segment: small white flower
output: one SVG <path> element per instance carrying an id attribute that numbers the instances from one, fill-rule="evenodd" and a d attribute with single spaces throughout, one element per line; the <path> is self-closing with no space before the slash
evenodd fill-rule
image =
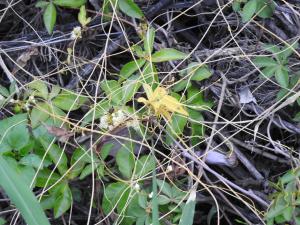
<path id="1" fill-rule="evenodd" d="M 166 171 L 167 173 L 173 171 L 173 167 L 170 165 L 168 165 L 166 169 Z"/>
<path id="2" fill-rule="evenodd" d="M 114 126 L 117 126 L 122 123 L 126 120 L 127 116 L 122 110 L 119 110 L 113 113 L 112 114 L 112 122 Z"/>
<path id="3" fill-rule="evenodd" d="M 4 100 L 4 98 L 1 94 L 0 97 L 0 101 Z"/>
<path id="4" fill-rule="evenodd" d="M 136 182 L 133 188 L 138 192 L 140 191 L 140 185 L 137 183 Z"/>
<path id="5" fill-rule="evenodd" d="M 153 196 L 153 192 L 152 192 L 148 195 L 148 196 L 151 200 Z"/>
<path id="6" fill-rule="evenodd" d="M 12 99 L 10 99 L 9 102 L 12 103 L 16 103 L 16 100 Z"/>
<path id="7" fill-rule="evenodd" d="M 81 27 L 79 26 L 75 27 L 74 27 L 72 32 L 71 33 L 71 39 L 73 40 L 82 38 L 81 31 Z"/>
<path id="8" fill-rule="evenodd" d="M 30 109 L 30 104 L 28 102 L 22 107 L 27 111 L 31 110 Z"/>
<path id="9" fill-rule="evenodd" d="M 105 115 L 100 118 L 100 122 L 99 127 L 102 129 L 108 129 L 109 126 L 108 115 Z"/>

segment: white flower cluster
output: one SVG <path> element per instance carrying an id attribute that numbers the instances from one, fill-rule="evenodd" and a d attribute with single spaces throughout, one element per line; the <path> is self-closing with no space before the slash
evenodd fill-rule
<path id="1" fill-rule="evenodd" d="M 112 130 L 114 128 L 118 126 L 126 121 L 126 126 L 128 127 L 132 127 L 135 129 L 139 129 L 139 122 L 137 118 L 137 117 L 132 118 L 126 111 L 121 110 L 117 110 L 111 114 L 106 114 L 100 118 L 100 122 L 99 127 L 102 129 Z"/>
<path id="2" fill-rule="evenodd" d="M 81 27 L 79 26 L 75 26 L 77 27 L 74 27 L 73 31 L 71 33 L 71 39 L 73 40 L 82 38 L 81 31 Z"/>

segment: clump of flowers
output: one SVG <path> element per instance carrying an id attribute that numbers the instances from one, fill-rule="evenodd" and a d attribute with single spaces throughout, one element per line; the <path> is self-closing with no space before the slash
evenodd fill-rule
<path id="1" fill-rule="evenodd" d="M 110 130 L 111 130 L 118 126 L 122 124 L 126 125 L 127 127 L 131 127 L 135 129 L 139 129 L 139 122 L 137 116 L 133 116 L 131 115 L 127 112 L 121 109 L 120 109 L 116 111 L 110 114 L 111 113 L 108 113 L 104 115 L 100 118 L 100 122 L 99 126 L 101 129 Z"/>

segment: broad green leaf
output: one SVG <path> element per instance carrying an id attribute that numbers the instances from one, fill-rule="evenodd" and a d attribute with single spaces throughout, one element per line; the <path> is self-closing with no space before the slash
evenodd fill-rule
<path id="1" fill-rule="evenodd" d="M 265 67 L 262 71 L 261 69 L 261 73 L 260 73 L 263 78 L 271 78 L 274 74 L 277 69 L 277 67 L 275 66 L 271 66 L 269 67 Z"/>
<path id="2" fill-rule="evenodd" d="M 139 76 L 137 75 L 127 79 L 123 84 L 122 86 L 123 98 L 123 103 L 126 104 L 127 102 L 132 100 L 137 91 L 141 86 L 142 84 L 139 80 Z"/>
<path id="3" fill-rule="evenodd" d="M 175 49 L 169 48 L 164 48 L 166 49 L 162 49 L 156 52 L 152 55 L 151 60 L 153 62 L 163 62 L 177 60 L 185 59 L 188 55 L 185 53 L 179 51 Z"/>
<path id="4" fill-rule="evenodd" d="M 275 72 L 275 78 L 279 85 L 284 88 L 288 88 L 289 84 L 289 78 L 288 69 L 285 67 L 281 66 L 276 68 L 278 69 Z"/>
<path id="5" fill-rule="evenodd" d="M 37 126 L 41 125 L 41 123 L 47 120 L 50 116 L 49 114 L 51 113 L 49 105 L 47 103 L 43 103 L 39 102 L 32 110 L 30 114 L 30 116 L 31 124 L 32 128 L 36 128 Z"/>
<path id="6" fill-rule="evenodd" d="M 262 18 L 270 18 L 273 14 L 275 9 L 275 5 L 274 1 L 262 0 L 258 1 L 257 2 L 257 8 L 258 16 Z"/>
<path id="7" fill-rule="evenodd" d="M 22 177 L 18 176 L 2 156 L 0 154 L 0 184 L 5 192 L 9 197 L 13 204 L 15 204 L 17 208 L 25 220 L 27 224 L 32 225 L 50 225 L 50 224 L 36 198 L 31 191 L 27 185 L 23 181 Z"/>
<path id="8" fill-rule="evenodd" d="M 93 171 L 97 170 L 99 166 L 99 163 L 95 163 L 94 161 L 94 164 L 91 163 L 85 166 L 83 170 L 82 170 L 80 175 L 79 178 L 81 180 L 82 180 L 88 176 L 93 173 Z"/>
<path id="9" fill-rule="evenodd" d="M 28 166 L 31 166 L 37 169 L 38 169 L 41 164 L 40 170 L 41 168 L 42 170 L 44 166 L 44 162 L 42 162 L 42 158 L 39 156 L 33 153 L 27 155 L 22 158 L 21 159 L 19 162 L 20 164 Z"/>
<path id="10" fill-rule="evenodd" d="M 87 162 L 86 161 L 87 159 L 89 163 L 90 161 L 89 157 L 83 149 L 79 148 L 77 148 L 72 155 L 71 160 L 71 165 L 72 167 L 70 172 L 69 173 L 68 177 L 69 179 L 73 179 L 77 177 L 81 172 L 85 166 Z"/>
<path id="11" fill-rule="evenodd" d="M 78 8 L 86 3 L 86 0 L 55 0 L 52 2 L 56 5 L 69 8 Z"/>
<path id="12" fill-rule="evenodd" d="M 5 97 L 9 97 L 10 95 L 10 93 L 8 89 L 1 85 L 0 86 L 0 95 L 4 96 Z"/>
<path id="13" fill-rule="evenodd" d="M 143 17 L 144 15 L 143 13 L 136 3 L 135 4 L 133 0 L 118 0 L 118 4 L 120 8 L 121 11 L 127 15 L 131 17 L 139 19 Z"/>
<path id="14" fill-rule="evenodd" d="M 154 89 L 158 86 L 159 82 L 158 77 L 158 73 L 156 68 L 154 64 L 149 62 L 147 62 L 144 67 L 142 72 L 141 77 L 142 81 L 149 85 Z"/>
<path id="15" fill-rule="evenodd" d="M 28 84 L 28 86 L 31 90 L 35 91 L 33 93 L 34 96 L 37 96 L 42 98 L 46 100 L 47 100 L 48 96 L 48 88 L 45 82 L 44 82 L 40 80 L 34 80 L 34 81 Z"/>
<path id="16" fill-rule="evenodd" d="M 120 151 L 119 149 L 116 155 L 116 161 L 119 170 L 124 177 L 129 178 L 131 177 L 133 168 L 134 168 L 134 157 L 130 143 L 126 145 L 121 147 Z"/>
<path id="17" fill-rule="evenodd" d="M 276 199 L 275 205 L 274 202 L 271 207 L 269 209 L 266 215 L 266 218 L 269 219 L 274 218 L 283 213 L 283 211 L 287 206 L 286 202 L 284 200 L 282 195 L 280 196 Z"/>
<path id="18" fill-rule="evenodd" d="M 199 64 L 195 62 L 189 64 L 187 70 L 187 75 L 190 76 L 191 76 L 191 80 L 200 81 L 204 80 L 210 77 L 212 74 L 211 72 L 206 65 L 203 65 L 199 66 Z"/>
<path id="19" fill-rule="evenodd" d="M 0 218 L 0 225 L 4 225 L 8 222 L 6 220 L 1 217 Z"/>
<path id="20" fill-rule="evenodd" d="M 68 169 L 67 162 L 67 157 L 63 150 L 57 145 L 53 143 L 52 144 L 47 140 L 43 138 L 40 138 L 39 140 L 43 146 L 46 152 L 48 149 L 48 154 L 51 159 L 55 164 L 56 165 L 58 170 L 61 175 L 65 173 Z"/>
<path id="21" fill-rule="evenodd" d="M 52 103 L 59 108 L 66 111 L 71 111 L 79 109 L 86 101 L 88 99 L 84 96 L 81 96 L 76 93 L 71 91 L 63 90 L 61 93 L 52 100 Z"/>
<path id="22" fill-rule="evenodd" d="M 80 7 L 80 11 L 78 15 L 78 20 L 83 27 L 85 27 L 91 20 L 91 19 L 89 16 L 87 19 L 87 15 L 85 5 L 83 5 Z"/>
<path id="23" fill-rule="evenodd" d="M 273 67 L 278 65 L 278 64 L 275 60 L 270 57 L 264 56 L 260 56 L 256 57 L 253 61 L 253 63 L 258 67 Z"/>
<path id="24" fill-rule="evenodd" d="M 286 59 L 296 51 L 295 49 L 297 49 L 299 45 L 298 42 L 299 41 L 296 41 L 289 46 L 285 47 L 282 51 L 282 52 L 279 53 L 279 57 L 284 60 L 285 59 Z"/>
<path id="25" fill-rule="evenodd" d="M 190 119 L 191 128 L 191 141 L 192 145 L 196 145 L 199 143 L 199 139 L 203 137 L 205 131 L 205 127 L 204 126 L 201 122 L 202 121 L 204 121 L 204 119 L 201 113 L 201 112 L 194 110 L 190 109 L 189 112 L 190 117 L 191 121 Z"/>
<path id="26" fill-rule="evenodd" d="M 152 28 L 148 28 L 144 41 L 144 49 L 146 53 L 148 56 L 152 54 L 153 50 L 154 41 L 155 37 L 155 29 L 151 27 Z"/>
<path id="27" fill-rule="evenodd" d="M 135 174 L 136 177 L 142 177 L 146 175 L 150 172 L 154 170 L 156 166 L 156 161 L 153 155 L 146 155 L 139 158 L 136 163 Z"/>
<path id="28" fill-rule="evenodd" d="M 128 205 L 127 212 L 127 216 L 130 216 L 138 218 L 141 217 L 145 217 L 147 213 L 146 213 L 145 209 L 140 206 L 139 203 L 139 193 L 136 193 L 130 200 L 129 204 Z"/>
<path id="29" fill-rule="evenodd" d="M 8 135 L 13 131 L 12 129 L 17 126 L 17 128 L 19 127 L 21 131 L 23 131 L 24 132 L 24 137 L 25 135 L 27 136 L 29 135 L 28 131 L 26 127 L 27 123 L 27 114 L 18 114 L 11 117 L 4 119 L 0 120 L 0 153 L 7 152 L 12 150 L 12 146 L 8 143 Z M 25 143 L 25 144 L 19 141 L 16 143 L 11 143 L 14 145 L 16 145 L 17 144 L 19 147 L 26 146 L 27 143 Z M 28 139 L 27 137 L 24 138 Z M 26 131 L 27 134 L 25 134 Z M 13 139 L 13 134 L 12 137 Z"/>
<path id="30" fill-rule="evenodd" d="M 92 108 L 84 115 L 83 120 L 81 125 L 84 126 L 88 125 L 91 121 L 98 119 L 102 116 L 108 112 L 111 107 L 110 101 L 106 99 L 97 103 L 95 108 Z M 93 105 L 91 106 L 93 107 Z"/>
<path id="31" fill-rule="evenodd" d="M 22 122 L 24 123 L 17 124 L 11 127 L 6 134 L 5 138 L 7 143 L 11 148 L 19 151 L 20 150 L 28 144 L 30 136 L 29 131 L 28 131 L 26 122 Z"/>
<path id="32" fill-rule="evenodd" d="M 72 201 L 72 194 L 68 184 L 64 182 L 58 193 L 56 193 L 57 195 L 56 200 L 54 206 L 54 217 L 57 218 L 61 216 L 63 214 L 71 207 Z"/>
<path id="33" fill-rule="evenodd" d="M 111 150 L 114 145 L 114 143 L 107 143 L 103 145 L 100 152 L 100 157 L 101 155 L 102 160 L 105 160 L 109 154 Z"/>
<path id="34" fill-rule="evenodd" d="M 123 96 L 122 89 L 120 86 L 120 84 L 115 80 L 104 80 L 101 84 L 100 86 L 107 96 L 109 100 L 110 100 L 117 105 L 118 105 L 123 102 L 122 101 Z"/>
<path id="35" fill-rule="evenodd" d="M 203 91 L 199 89 L 199 88 L 195 86 L 192 86 L 188 88 L 187 93 L 187 101 L 186 103 L 189 107 L 190 108 L 197 110 L 204 110 L 212 107 L 213 105 L 214 104 L 210 101 L 205 101 L 203 94 Z"/>
<path id="36" fill-rule="evenodd" d="M 164 195 L 158 195 L 157 200 L 158 200 L 158 204 L 161 205 L 165 205 L 170 203 L 171 201 L 172 200 L 168 197 Z"/>
<path id="37" fill-rule="evenodd" d="M 56 19 L 57 15 L 55 6 L 51 1 L 46 8 L 44 12 L 43 17 L 44 24 L 49 34 L 51 34 L 53 30 L 54 26 L 56 22 Z"/>
<path id="38" fill-rule="evenodd" d="M 240 0 L 237 0 L 232 3 L 232 7 L 235 12 L 239 12 L 241 9 L 241 2 L 238 1 Z"/>
<path id="39" fill-rule="evenodd" d="M 44 9 L 48 6 L 49 2 L 45 1 L 39 1 L 35 4 L 35 8 L 36 7 Z"/>
<path id="40" fill-rule="evenodd" d="M 256 11 L 257 7 L 257 0 L 251 0 L 247 2 L 243 8 L 242 13 L 241 11 L 242 20 L 243 22 L 247 22 L 252 18 Z"/>
<path id="41" fill-rule="evenodd" d="M 103 211 L 107 216 L 110 212 L 115 206 L 117 203 L 117 208 L 119 212 L 123 209 L 127 202 L 129 195 L 130 188 L 129 187 L 126 183 L 120 182 L 115 182 L 117 183 L 112 183 L 107 186 L 103 191 L 104 191 L 103 196 L 102 207 Z"/>
<path id="42" fill-rule="evenodd" d="M 166 181 L 160 180 L 157 179 L 156 181 L 159 188 L 158 192 L 161 192 L 166 195 L 170 198 L 172 198 L 173 197 L 172 192 L 173 194 L 171 186 Z"/>
<path id="43" fill-rule="evenodd" d="M 42 170 L 39 170 L 37 175 L 36 182 L 36 186 L 39 187 L 45 187 L 46 184 L 46 182 L 48 187 L 57 182 L 61 177 L 58 173 L 54 172 L 53 172 L 49 169 L 46 168 Z M 51 173 L 51 178 L 50 176 Z"/>
<path id="44" fill-rule="evenodd" d="M 185 89 L 190 87 L 192 85 L 190 81 L 189 83 L 189 80 L 184 80 L 186 79 L 182 80 L 181 80 L 172 87 L 172 90 L 175 92 L 179 92 Z"/>
<path id="45" fill-rule="evenodd" d="M 60 93 L 61 89 L 58 85 L 53 85 L 51 89 L 51 92 L 49 93 L 48 100 L 51 100 L 55 97 Z"/>
<path id="46" fill-rule="evenodd" d="M 182 215 L 180 219 L 179 225 L 193 225 L 193 221 L 195 212 L 196 200 L 196 190 L 192 189 L 188 199 L 183 209 Z"/>
<path id="47" fill-rule="evenodd" d="M 135 72 L 139 70 L 144 65 L 146 61 L 143 59 L 137 59 L 139 60 L 131 61 L 129 62 L 124 65 L 120 71 L 120 77 L 119 81 L 122 81 L 128 78 Z"/>

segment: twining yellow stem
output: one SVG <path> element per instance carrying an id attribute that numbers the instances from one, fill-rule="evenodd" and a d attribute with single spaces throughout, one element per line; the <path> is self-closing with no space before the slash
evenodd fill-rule
<path id="1" fill-rule="evenodd" d="M 150 105 L 154 111 L 155 115 L 158 116 L 162 116 L 166 118 L 169 122 L 171 119 L 171 113 L 172 113 L 176 112 L 185 116 L 188 116 L 188 112 L 185 110 L 183 104 L 181 103 L 175 98 L 169 95 L 168 94 L 166 89 L 162 87 L 157 87 L 153 92 L 151 87 L 147 84 L 143 84 L 143 86 L 147 96 L 147 99 L 146 99 L 142 97 L 138 98 L 138 102 L 142 102 L 146 105 Z"/>

